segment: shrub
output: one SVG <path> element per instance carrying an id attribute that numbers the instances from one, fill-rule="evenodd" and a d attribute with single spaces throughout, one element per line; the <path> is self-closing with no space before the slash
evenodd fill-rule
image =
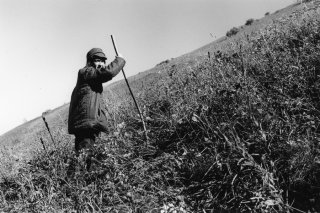
<path id="1" fill-rule="evenodd" d="M 247 26 L 252 24 L 254 21 L 255 20 L 251 18 L 247 20 L 245 24 L 246 26 L 247 24 Z"/>
<path id="2" fill-rule="evenodd" d="M 229 30 L 226 34 L 227 37 L 230 37 L 237 34 L 239 32 L 239 28 L 235 27 L 233 27 L 233 28 Z"/>
<path id="3" fill-rule="evenodd" d="M 265 15 L 266 16 L 270 15 L 270 12 L 266 12 Z"/>
<path id="4" fill-rule="evenodd" d="M 169 59 L 166 60 L 161 62 L 156 65 L 156 66 L 160 66 L 168 64 L 170 61 Z"/>

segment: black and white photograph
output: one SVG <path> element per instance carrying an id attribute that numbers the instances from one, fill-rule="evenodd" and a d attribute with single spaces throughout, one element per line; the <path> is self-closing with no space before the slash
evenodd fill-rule
<path id="1" fill-rule="evenodd" d="M 320 213 L 320 0 L 0 0 L 0 213 L 87 213 L 283 213 Z"/>

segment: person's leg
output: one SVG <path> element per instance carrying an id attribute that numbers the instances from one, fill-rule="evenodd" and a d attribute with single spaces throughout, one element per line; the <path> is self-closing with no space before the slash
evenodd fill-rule
<path id="1" fill-rule="evenodd" d="M 83 151 L 87 154 L 86 163 L 87 170 L 89 170 L 91 165 L 92 152 L 93 144 L 94 146 L 96 136 L 93 134 L 87 133 L 85 134 L 80 134 L 76 135 L 75 142 L 75 147 L 76 155 L 79 156 L 80 152 Z"/>

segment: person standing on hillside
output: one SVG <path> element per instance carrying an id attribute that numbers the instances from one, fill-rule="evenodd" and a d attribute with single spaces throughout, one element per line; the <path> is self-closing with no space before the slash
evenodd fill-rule
<path id="1" fill-rule="evenodd" d="M 86 54 L 87 61 L 86 66 L 79 71 L 76 85 L 72 93 L 69 109 L 68 132 L 71 134 L 75 135 L 75 149 L 77 156 L 82 149 L 88 149 L 90 150 L 95 142 L 97 135 L 101 132 L 107 132 L 107 120 L 105 112 L 103 110 L 104 103 L 102 95 L 103 89 L 102 83 L 109 81 L 118 74 L 125 64 L 125 60 L 121 55 L 117 56 L 107 67 L 105 63 L 107 59 L 101 48 L 93 48 Z"/>

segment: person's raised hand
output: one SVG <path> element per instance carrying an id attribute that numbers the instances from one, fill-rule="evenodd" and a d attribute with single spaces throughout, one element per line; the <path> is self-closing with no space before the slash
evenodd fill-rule
<path id="1" fill-rule="evenodd" d="M 119 57 L 123 58 L 123 55 L 120 53 L 118 53 L 117 57 Z"/>

